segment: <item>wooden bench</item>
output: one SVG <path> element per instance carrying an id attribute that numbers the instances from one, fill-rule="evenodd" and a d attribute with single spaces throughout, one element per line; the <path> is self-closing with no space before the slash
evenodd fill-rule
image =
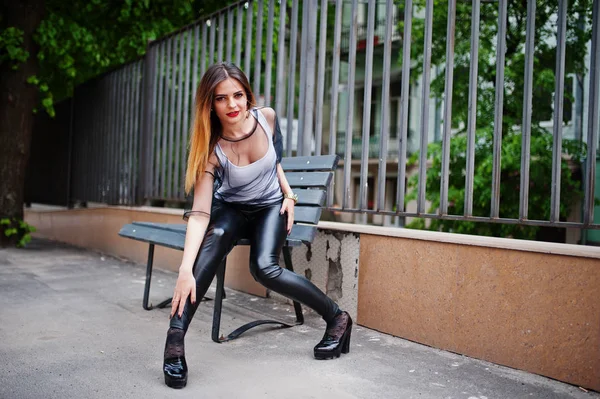
<path id="1" fill-rule="evenodd" d="M 282 159 L 281 163 L 289 183 L 299 199 L 295 207 L 295 221 L 291 232 L 282 251 L 286 268 L 293 271 L 290 247 L 298 246 L 311 243 L 316 235 L 318 222 L 327 197 L 327 190 L 330 184 L 339 159 L 337 155 L 320 156 L 290 157 Z M 148 304 L 150 289 L 155 245 L 176 249 L 183 250 L 187 225 L 139 222 L 134 222 L 123 226 L 119 233 L 120 236 L 149 243 L 145 284 L 143 302 L 143 308 L 150 311 L 154 307 Z M 222 306 L 222 300 L 225 296 L 224 285 L 226 258 L 224 258 L 216 273 L 217 283 L 213 315 L 212 340 L 217 343 L 233 340 L 249 329 L 264 324 L 278 324 L 285 328 L 293 326 L 286 323 L 274 320 L 257 320 L 243 325 L 224 338 L 220 337 L 220 322 Z M 304 322 L 301 306 L 298 302 L 294 302 L 296 317 L 296 325 Z M 249 245 L 248 238 L 241 238 L 234 245 Z M 162 308 L 170 305 L 171 297 L 155 307 Z"/>

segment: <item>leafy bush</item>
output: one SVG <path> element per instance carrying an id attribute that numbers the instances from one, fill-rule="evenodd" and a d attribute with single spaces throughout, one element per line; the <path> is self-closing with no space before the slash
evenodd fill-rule
<path id="1" fill-rule="evenodd" d="M 552 173 L 552 135 L 540 128 L 534 128 L 531 135 L 528 220 L 550 220 Z M 521 163 L 521 148 L 522 136 L 520 132 L 513 131 L 505 134 L 502 140 L 500 199 L 499 215 L 503 218 L 519 218 Z M 476 132 L 473 202 L 473 216 L 489 217 L 491 208 L 493 157 L 493 129 L 481 129 Z M 563 139 L 563 153 L 561 167 L 561 189 L 560 217 L 563 221 L 583 194 L 580 181 L 580 166 L 586 155 L 586 145 L 574 140 Z M 426 228 L 433 230 L 469 234 L 530 239 L 534 239 L 540 227 L 509 224 L 489 223 L 442 220 L 431 220 L 431 224 Z M 448 214 L 462 215 L 464 210 L 467 145 L 467 134 L 461 133 L 451 137 L 448 200 Z M 427 172 L 426 199 L 432 203 L 429 212 L 436 212 L 440 204 L 440 198 L 442 155 L 442 144 L 439 142 L 428 145 L 428 156 L 431 166 Z M 418 195 L 418 175 L 409 178 L 407 200 L 416 200 Z M 425 221 L 421 219 L 413 222 L 406 227 L 425 228 Z M 409 161 L 413 165 L 418 163 L 418 152 Z"/>

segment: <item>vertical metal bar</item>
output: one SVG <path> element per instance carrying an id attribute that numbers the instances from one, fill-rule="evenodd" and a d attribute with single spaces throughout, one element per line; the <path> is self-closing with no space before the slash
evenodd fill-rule
<path id="1" fill-rule="evenodd" d="M 299 85 L 298 114 L 297 147 L 296 149 L 298 157 L 304 155 L 304 126 L 307 114 L 305 110 L 306 103 L 305 101 L 306 91 L 307 73 L 306 69 L 308 64 L 307 55 L 308 18 L 308 9 L 312 7 L 312 4 L 303 1 L 302 13 L 301 34 L 300 59 L 300 78 Z"/>
<path id="2" fill-rule="evenodd" d="M 389 0 L 386 4 L 386 16 L 384 40 L 383 61 L 382 93 L 381 102 L 382 105 L 379 156 L 378 189 L 378 199 L 376 207 L 377 210 L 384 210 L 385 206 L 386 180 L 389 132 L 390 105 L 389 92 L 390 94 L 391 52 L 393 20 L 394 3 Z"/>
<path id="3" fill-rule="evenodd" d="M 99 170 L 98 175 L 99 175 L 99 179 L 97 187 L 97 200 L 102 203 L 106 203 L 105 197 L 106 189 L 106 169 L 105 165 L 107 148 L 106 147 L 106 108 L 107 106 L 105 98 L 104 78 L 98 80 L 98 89 L 99 91 L 97 101 L 99 108 L 99 146 L 96 150 L 99 157 L 97 166 Z"/>
<path id="4" fill-rule="evenodd" d="M 85 189 L 84 196 L 85 201 L 91 201 L 90 195 L 91 191 L 92 183 L 91 179 L 86 177 L 91 176 L 92 171 L 90 161 L 91 157 L 90 156 L 92 151 L 93 145 L 91 139 L 91 132 L 86 129 L 85 136 L 85 158 L 82 159 L 82 161 L 85 165 L 86 174 L 84 179 L 85 185 L 84 184 Z M 86 95 L 85 120 L 91 119 L 91 112 L 90 99 L 91 97 L 88 92 Z"/>
<path id="5" fill-rule="evenodd" d="M 366 47 L 364 86 L 362 132 L 362 143 L 360 181 L 359 209 L 363 210 L 368 209 L 368 167 L 370 144 L 370 132 L 371 110 L 373 64 L 375 15 L 376 0 L 368 0 Z"/>
<path id="6" fill-rule="evenodd" d="M 102 98 L 104 109 L 104 116 L 103 120 L 104 130 L 103 134 L 104 138 L 104 142 L 102 147 L 103 155 L 103 191 L 104 189 L 103 200 L 104 203 L 110 203 L 111 188 L 110 173 L 110 161 L 112 154 L 110 151 L 110 143 L 111 139 L 110 135 L 111 131 L 110 126 L 110 114 L 111 110 L 110 93 L 110 85 L 109 76 L 104 76 L 102 80 L 103 93 Z"/>
<path id="7" fill-rule="evenodd" d="M 183 86 L 184 84 L 183 75 L 185 60 L 186 39 L 187 35 L 186 32 L 182 32 L 179 36 L 180 43 L 178 50 L 179 54 L 178 69 L 178 80 L 176 85 L 177 91 L 177 99 L 176 114 L 174 115 L 176 127 L 175 132 L 175 146 L 173 150 L 174 156 L 174 164 L 173 162 L 174 176 L 173 178 L 174 186 L 173 194 L 176 198 L 180 196 L 181 187 L 180 180 L 180 172 L 183 161 L 180 157 L 182 144 L 185 148 L 184 140 L 181 138 L 184 135 L 182 127 L 182 119 L 183 113 L 187 112 L 187 109 L 183 109 L 183 95 L 184 91 Z"/>
<path id="8" fill-rule="evenodd" d="M 305 75 L 306 79 L 305 92 L 304 110 L 302 114 L 304 119 L 302 147 L 303 145 L 302 155 L 311 155 L 312 140 L 314 136 L 313 125 L 314 118 L 315 84 L 316 51 L 317 33 L 318 5 L 318 0 L 309 0 L 310 7 L 307 7 L 307 21 L 306 68 Z M 320 142 L 314 144 L 320 147 Z"/>
<path id="9" fill-rule="evenodd" d="M 123 180 L 126 190 L 124 196 L 125 204 L 131 205 L 131 188 L 130 179 L 132 171 L 132 164 L 131 160 L 132 156 L 133 122 L 133 64 L 130 64 L 125 67 L 125 76 L 127 88 L 126 95 L 126 100 L 124 105 L 125 109 L 125 132 L 126 142 L 123 157 L 123 169 L 124 173 Z"/>
<path id="10" fill-rule="evenodd" d="M 84 102 L 85 96 L 80 92 L 82 91 L 78 89 L 76 95 L 77 103 L 73 110 L 76 111 L 74 125 L 73 144 L 74 148 L 73 152 L 74 156 L 74 160 L 72 168 L 74 176 L 73 183 L 73 187 L 74 199 L 81 199 L 80 194 L 82 185 L 80 176 L 82 172 L 82 166 L 80 160 L 82 152 L 82 146 L 83 134 L 78 133 L 81 131 L 80 124 L 81 115 L 84 115 L 85 107 Z"/>
<path id="11" fill-rule="evenodd" d="M 207 33 L 208 35 L 207 28 L 208 30 L 207 25 L 208 21 L 203 21 L 202 24 L 202 44 L 201 48 L 202 52 L 201 57 L 201 65 L 200 63 L 201 68 L 200 75 L 203 76 L 207 68 L 206 64 L 207 62 L 206 56 L 207 40 Z"/>
<path id="12" fill-rule="evenodd" d="M 266 56 L 265 63 L 266 67 L 265 72 L 265 80 L 264 99 L 265 97 L 264 106 L 271 106 L 271 95 L 273 60 L 273 48 L 274 22 L 275 0 L 269 0 L 268 8 L 267 27 Z"/>
<path id="13" fill-rule="evenodd" d="M 480 4 L 481 0 L 473 0 L 472 6 L 471 23 L 471 38 L 470 61 L 468 112 L 467 141 L 466 171 L 465 182 L 465 197 L 464 216 L 472 216 L 473 202 L 474 171 L 475 155 L 475 142 L 476 130 L 477 108 L 478 70 L 478 65 L 480 22 Z"/>
<path id="14" fill-rule="evenodd" d="M 162 134 L 161 159 L 161 178 L 159 188 L 159 192 L 157 197 L 163 199 L 167 194 L 167 176 L 166 172 L 167 166 L 167 156 L 168 152 L 167 145 L 168 141 L 169 121 L 171 110 L 171 91 L 172 81 L 170 77 L 173 66 L 172 57 L 171 57 L 174 38 L 172 37 L 167 40 L 167 46 L 165 56 L 165 89 L 164 104 L 162 115 Z"/>
<path id="15" fill-rule="evenodd" d="M 253 23 L 253 1 L 249 1 L 246 3 L 248 6 L 246 14 L 246 34 L 245 53 L 244 72 L 248 78 L 251 74 L 251 65 L 252 43 L 252 37 L 253 29 L 252 31 Z"/>
<path id="16" fill-rule="evenodd" d="M 134 124 L 135 128 L 134 132 L 133 153 L 134 160 L 133 161 L 132 186 L 133 187 L 132 194 L 132 203 L 137 205 L 138 199 L 142 199 L 137 195 L 140 183 L 139 174 L 139 168 L 141 156 L 140 152 L 141 134 L 140 129 L 142 121 L 142 111 L 146 108 L 146 101 L 142 102 L 141 91 L 143 87 L 142 72 L 142 68 L 146 62 L 143 59 L 136 62 L 135 97 L 134 103 L 135 107 L 135 115 Z M 148 102 L 147 104 L 151 107 L 151 102 Z M 151 100 L 151 95 L 147 95 Z"/>
<path id="17" fill-rule="evenodd" d="M 77 93 L 75 90 L 73 96 L 69 101 L 69 120 L 67 152 L 66 187 L 66 196 L 65 201 L 69 210 L 72 208 L 73 194 L 73 166 L 74 162 L 73 151 L 74 122 L 75 100 Z M 110 83 L 110 73 L 105 80 L 106 80 L 108 101 L 107 114 L 107 132 L 109 136 L 111 132 L 110 115 L 112 109 L 111 104 L 110 97 L 112 93 Z M 110 182 L 110 170 L 107 169 L 108 176 L 107 178 Z M 109 190 L 109 196 L 111 193 Z M 109 144 L 110 146 L 110 139 Z"/>
<path id="18" fill-rule="evenodd" d="M 593 1 L 592 22 L 592 31 L 589 74 L 590 78 L 589 82 L 590 86 L 589 91 L 588 122 L 586 172 L 585 190 L 584 197 L 584 224 L 588 225 L 594 222 L 595 188 L 596 162 L 596 155 L 599 125 L 598 114 L 599 116 L 600 94 L 600 47 L 600 0 Z"/>
<path id="19" fill-rule="evenodd" d="M 446 62 L 445 81 L 443 134 L 442 143 L 442 164 L 441 177 L 440 200 L 440 215 L 448 215 L 448 193 L 450 160 L 450 148 L 452 117 L 452 97 L 453 87 L 455 31 L 456 19 L 456 0 L 448 0 L 448 12 L 446 42 Z"/>
<path id="20" fill-rule="evenodd" d="M 95 154 L 93 150 L 95 147 L 95 131 L 96 125 L 94 120 L 94 116 L 95 108 L 91 104 L 91 100 L 95 95 L 92 87 L 88 86 L 88 93 L 89 97 L 87 107 L 88 105 L 88 120 L 92 122 L 90 127 L 87 133 L 88 140 L 88 144 L 86 162 L 88 170 L 88 189 L 86 197 L 88 201 L 95 201 L 93 195 L 96 177 L 95 175 L 94 164 Z"/>
<path id="21" fill-rule="evenodd" d="M 129 205 L 130 195 L 131 188 L 129 184 L 129 177 L 131 173 L 131 160 L 129 154 L 130 154 L 132 130 L 131 127 L 132 115 L 131 110 L 132 98 L 131 93 L 132 89 L 131 74 L 131 64 L 124 68 L 124 78 L 126 90 L 124 99 L 125 99 L 123 106 L 124 110 L 124 147 L 121 155 L 122 165 L 122 183 L 125 190 L 123 196 L 124 204 Z"/>
<path id="22" fill-rule="evenodd" d="M 89 169 L 89 185 L 88 200 L 96 202 L 95 194 L 97 177 L 96 160 L 97 152 L 93 150 L 98 147 L 96 142 L 98 125 L 96 116 L 97 108 L 92 105 L 92 101 L 91 99 L 96 97 L 96 92 L 95 87 L 88 86 L 90 97 L 88 106 L 89 108 L 89 116 L 91 124 L 88 134 L 90 145 L 88 148 L 89 153 L 88 154 L 87 161 Z"/>
<path id="23" fill-rule="evenodd" d="M 194 48 L 193 53 L 192 76 L 192 96 L 195 96 L 198 84 L 198 61 L 199 39 L 199 26 L 197 25 L 194 30 Z M 191 105 L 193 106 L 196 104 L 194 103 Z"/>
<path id="24" fill-rule="evenodd" d="M 159 44 L 159 53 L 158 90 L 155 132 L 153 139 L 154 147 L 153 163 L 152 167 L 154 171 L 154 182 L 151 196 L 158 197 L 160 184 L 160 166 L 162 163 L 161 144 L 161 140 L 164 130 L 163 124 L 164 118 L 164 111 L 166 102 L 164 101 L 166 84 L 165 79 L 165 70 L 167 64 L 165 54 L 167 43 L 164 41 Z"/>
<path id="25" fill-rule="evenodd" d="M 242 26 L 243 18 L 243 5 L 240 4 L 237 9 L 237 13 L 236 38 L 235 59 L 235 63 L 239 68 L 241 65 L 241 52 L 242 40 L 243 24 Z"/>
<path id="26" fill-rule="evenodd" d="M 110 86 L 110 75 L 105 75 L 101 80 L 102 91 L 103 115 L 103 137 L 104 141 L 102 145 L 103 159 L 102 171 L 103 175 L 103 202 L 109 205 L 111 192 L 110 181 L 110 161 L 111 157 L 110 146 L 111 141 L 110 136 L 111 131 L 110 122 L 111 104 L 110 97 L 111 93 Z M 69 134 L 72 134 L 72 115 L 70 115 Z M 67 166 L 67 178 L 70 179 L 71 172 L 69 166 Z M 69 153 L 67 160 L 70 164 L 72 155 Z M 70 197 L 67 195 L 67 207 L 70 203 Z M 71 138 L 69 138 L 69 151 L 71 151 Z M 67 179 L 67 193 L 70 192 L 68 186 L 70 183 Z M 70 106 L 72 111 L 73 107 L 71 102 Z"/>
<path id="27" fill-rule="evenodd" d="M 323 120 L 325 73 L 325 65 L 327 30 L 327 9 L 328 7 L 327 0 L 321 0 L 320 11 L 319 47 L 318 60 L 317 83 L 316 103 L 315 114 L 315 155 L 321 155 L 322 152 Z"/>
<path id="28" fill-rule="evenodd" d="M 276 88 L 276 114 L 280 117 L 283 115 L 285 104 L 285 31 L 286 1 L 280 3 L 279 8 L 280 6 L 278 41 L 277 65 Z"/>
<path id="29" fill-rule="evenodd" d="M 257 20 L 256 35 L 254 57 L 254 75 L 253 90 L 255 97 L 257 101 L 260 96 L 260 77 L 261 73 L 262 51 L 263 22 L 263 11 L 264 7 L 263 0 L 258 0 L 257 3 L 258 10 L 257 13 Z"/>
<path id="30" fill-rule="evenodd" d="M 221 12 L 218 16 L 218 34 L 217 57 L 217 62 L 223 62 L 224 60 L 223 56 L 224 48 L 224 40 L 225 22 L 224 17 L 225 19 L 225 14 Z"/>
<path id="31" fill-rule="evenodd" d="M 108 203 L 107 197 L 108 191 L 107 187 L 108 181 L 107 162 L 109 158 L 108 143 L 108 135 L 109 131 L 108 126 L 108 112 L 109 104 L 107 96 L 108 96 L 108 92 L 106 84 L 107 80 L 105 76 L 98 81 L 100 90 L 99 101 L 101 117 L 101 131 L 99 153 L 100 151 L 100 172 L 101 174 L 99 198 L 102 203 Z"/>
<path id="32" fill-rule="evenodd" d="M 110 98 L 111 104 L 110 127 L 110 137 L 111 141 L 110 146 L 111 155 L 109 168 L 111 184 L 110 203 L 112 205 L 117 204 L 118 198 L 118 185 L 116 179 L 116 159 L 118 138 L 117 133 L 117 114 L 118 108 L 117 101 L 119 92 L 118 89 L 118 82 L 116 76 L 116 71 L 109 74 L 110 80 Z M 75 151 L 75 155 L 80 152 Z"/>
<path id="33" fill-rule="evenodd" d="M 401 90 L 399 124 L 398 148 L 399 154 L 397 189 L 397 212 L 404 212 L 405 208 L 405 194 L 407 143 L 408 128 L 409 106 L 410 72 L 410 63 L 412 27 L 412 0 L 405 0 L 404 7 L 403 53 L 402 64 Z"/>
<path id="34" fill-rule="evenodd" d="M 183 125 L 181 142 L 180 147 L 180 153 L 181 155 L 179 163 L 180 169 L 180 174 L 181 178 L 179 182 L 179 200 L 185 200 L 185 183 L 187 143 L 189 138 L 191 108 L 190 105 L 190 80 L 189 78 L 190 72 L 192 31 L 185 34 L 188 38 L 186 51 L 185 68 L 185 77 L 183 81 L 184 89 L 183 87 L 184 93 L 183 116 Z"/>
<path id="35" fill-rule="evenodd" d="M 95 189 L 95 193 L 96 201 L 101 203 L 104 202 L 103 196 L 104 188 L 104 169 L 103 167 L 105 143 L 104 142 L 105 134 L 104 130 L 105 126 L 104 122 L 104 108 L 102 78 L 96 81 L 95 87 L 96 85 L 95 107 L 97 110 L 97 122 L 98 126 L 97 131 L 97 145 L 96 149 L 97 157 L 96 165 L 98 180 Z"/>
<path id="36" fill-rule="evenodd" d="M 348 103 L 347 122 L 345 140 L 344 175 L 343 197 L 342 202 L 342 208 L 346 208 L 350 206 L 351 192 L 351 168 L 353 127 L 355 84 L 356 64 L 356 54 L 358 27 L 358 0 L 353 0 L 351 11 L 351 24 L 349 49 L 348 82 L 347 88 L 348 92 Z"/>
<path id="37" fill-rule="evenodd" d="M 526 220 L 528 217 L 529 178 L 530 164 L 530 151 L 532 103 L 533 65 L 534 60 L 535 38 L 535 26 L 536 0 L 528 0 L 526 31 L 525 64 L 523 97 L 522 142 L 521 162 L 520 191 L 519 220 Z"/>
<path id="38" fill-rule="evenodd" d="M 88 96 L 87 106 L 88 110 L 86 119 L 92 122 L 90 127 L 86 133 L 88 139 L 88 143 L 86 161 L 87 171 L 88 169 L 87 178 L 87 189 L 86 197 L 87 201 L 94 201 L 93 196 L 93 189 L 95 184 L 94 163 L 94 154 L 93 150 L 95 147 L 94 139 L 95 137 L 94 132 L 95 128 L 94 119 L 94 112 L 95 108 L 91 106 L 91 99 L 94 97 L 93 88 L 89 86 L 87 88 L 88 92 Z"/>
<path id="39" fill-rule="evenodd" d="M 557 25 L 557 42 L 556 57 L 555 80 L 553 140 L 552 186 L 551 201 L 551 210 L 550 221 L 553 222 L 560 220 L 560 199 L 561 177 L 562 153 L 562 131 L 564 103 L 565 56 L 566 38 L 567 0 L 559 0 L 558 18 Z"/>
<path id="40" fill-rule="evenodd" d="M 330 122 L 329 149 L 329 154 L 333 155 L 337 153 L 337 131 L 338 111 L 339 89 L 340 54 L 341 52 L 341 37 L 343 2 L 343 0 L 336 0 L 335 8 L 333 52 L 332 71 L 331 103 Z M 334 190 L 328 190 L 328 197 L 327 204 L 329 207 L 333 205 L 334 197 Z"/>
<path id="41" fill-rule="evenodd" d="M 127 178 L 128 193 L 127 194 L 127 201 L 129 205 L 133 205 L 133 184 L 132 186 L 134 169 L 134 147 L 136 114 L 135 91 L 136 86 L 135 77 L 136 64 L 135 62 L 130 65 L 128 76 L 129 84 L 130 99 L 128 103 L 128 113 L 129 125 L 128 134 L 129 138 L 127 156 L 128 171 Z"/>
<path id="42" fill-rule="evenodd" d="M 227 31 L 226 54 L 226 61 L 230 63 L 232 60 L 232 53 L 233 37 L 234 33 L 233 29 L 234 9 L 230 8 L 227 12 Z"/>
<path id="43" fill-rule="evenodd" d="M 136 100 L 137 83 L 136 79 L 137 67 L 137 61 L 131 64 L 130 74 L 131 88 L 130 119 L 131 117 L 130 128 L 130 132 L 129 155 L 128 153 L 129 161 L 129 173 L 128 177 L 129 195 L 129 203 L 131 206 L 134 202 L 135 185 L 134 187 L 135 161 L 135 152 L 137 121 L 138 116 L 137 108 L 138 104 Z"/>
<path id="44" fill-rule="evenodd" d="M 141 163 L 143 171 L 141 172 L 143 185 L 142 189 L 140 190 L 141 196 L 137 197 L 143 200 L 148 198 L 151 194 L 154 160 L 154 138 L 156 130 L 156 126 L 155 121 L 157 113 L 158 92 L 157 81 L 158 77 L 157 68 L 159 53 L 160 43 L 148 46 L 147 61 L 145 65 L 143 82 L 144 86 L 144 102 L 146 100 L 147 93 L 151 92 L 151 107 L 145 106 L 144 111 L 142 130 L 142 137 L 143 149 Z"/>
<path id="45" fill-rule="evenodd" d="M 110 73 L 103 78 L 104 94 L 103 98 L 105 103 L 105 135 L 104 154 L 105 152 L 104 165 L 104 174 L 105 188 L 106 192 L 104 196 L 105 200 L 104 203 L 110 204 L 113 190 L 112 183 L 111 165 L 112 161 L 113 153 L 111 150 L 112 138 L 112 109 L 113 105 L 111 100 L 112 92 L 111 80 Z"/>
<path id="46" fill-rule="evenodd" d="M 215 44 L 216 28 L 217 22 L 216 18 L 212 18 L 208 21 L 210 21 L 210 25 L 209 46 L 209 58 L 208 65 L 210 66 L 214 64 L 215 62 Z"/>
<path id="47" fill-rule="evenodd" d="M 500 196 L 501 162 L 502 134 L 502 124 L 504 88 L 505 57 L 506 47 L 507 2 L 508 1 L 499 1 L 498 21 L 497 50 L 496 58 L 497 62 L 496 75 L 496 86 L 495 108 L 494 125 L 493 148 L 493 163 L 492 186 L 491 211 L 491 218 L 499 218 Z"/>
<path id="48" fill-rule="evenodd" d="M 297 40 L 296 40 L 298 28 L 298 2 L 293 0 L 292 5 L 291 27 L 290 40 L 290 46 L 288 70 L 288 88 L 287 93 L 288 97 L 287 106 L 287 120 L 286 143 L 286 156 L 292 156 L 293 123 L 294 109 L 295 85 L 296 59 Z"/>
<path id="49" fill-rule="evenodd" d="M 178 36 L 173 36 L 173 44 L 171 58 L 171 70 L 170 103 L 169 112 L 167 116 L 169 122 L 168 137 L 168 142 L 166 148 L 166 155 L 165 159 L 167 164 L 166 187 L 166 198 L 171 199 L 173 191 L 173 154 L 175 130 L 176 109 L 177 87 L 177 54 L 179 46 L 178 43 Z"/>
<path id="50" fill-rule="evenodd" d="M 124 79 L 124 74 L 125 70 L 122 66 L 118 71 L 118 81 L 119 93 L 116 99 L 118 116 L 117 123 L 117 146 L 115 155 L 116 161 L 116 167 L 115 171 L 118 190 L 117 204 L 122 205 L 123 184 L 122 181 L 122 153 L 126 143 L 126 138 L 124 134 L 124 124 L 126 87 Z M 88 144 L 87 136 L 84 135 L 85 150 Z M 87 183 L 84 178 L 86 186 L 86 194 L 87 192 Z M 87 150 L 84 157 L 88 156 Z M 85 169 L 86 174 L 90 172 Z"/>
<path id="51" fill-rule="evenodd" d="M 425 212 L 426 190 L 426 173 L 428 144 L 429 124 L 430 87 L 431 75 L 432 28 L 433 22 L 433 8 L 434 4 L 433 0 L 427 0 L 425 14 L 425 27 L 423 73 L 422 102 L 421 115 L 421 130 L 420 145 L 418 191 L 417 212 L 420 214 Z"/>
<path id="52" fill-rule="evenodd" d="M 122 181 L 123 153 L 126 143 L 126 139 L 124 126 L 125 118 L 125 109 L 126 101 L 124 101 L 126 93 L 125 71 L 124 68 L 120 68 L 118 77 L 119 81 L 119 95 L 117 99 L 118 109 L 119 113 L 118 118 L 118 144 L 116 156 L 117 162 L 117 167 L 116 171 L 117 175 L 117 183 L 119 188 L 118 193 L 118 204 L 123 205 L 123 191 L 124 185 Z"/>

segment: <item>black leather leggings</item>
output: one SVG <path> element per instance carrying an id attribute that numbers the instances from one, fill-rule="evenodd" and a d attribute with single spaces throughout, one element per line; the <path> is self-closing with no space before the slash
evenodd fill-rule
<path id="1" fill-rule="evenodd" d="M 196 280 L 196 304 L 192 305 L 188 296 L 181 319 L 177 314 L 171 318 L 170 327 L 187 330 L 200 301 L 208 289 L 221 262 L 231 250 L 236 239 L 247 236 L 251 242 L 250 259 L 250 270 L 254 279 L 270 289 L 291 299 L 302 303 L 316 311 L 327 322 L 331 321 L 338 310 L 338 305 L 307 279 L 279 266 L 279 257 L 287 235 L 286 226 L 287 214 L 280 215 L 281 202 L 262 206 L 252 206 L 226 203 L 213 198 L 210 221 L 202 244 L 194 264 L 193 273 Z"/>

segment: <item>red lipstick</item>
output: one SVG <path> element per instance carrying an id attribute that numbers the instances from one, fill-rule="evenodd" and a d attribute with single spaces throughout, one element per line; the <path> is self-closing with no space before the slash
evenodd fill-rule
<path id="1" fill-rule="evenodd" d="M 240 111 L 236 111 L 236 112 L 227 113 L 226 115 L 233 118 L 234 117 L 238 116 L 239 112 Z"/>

